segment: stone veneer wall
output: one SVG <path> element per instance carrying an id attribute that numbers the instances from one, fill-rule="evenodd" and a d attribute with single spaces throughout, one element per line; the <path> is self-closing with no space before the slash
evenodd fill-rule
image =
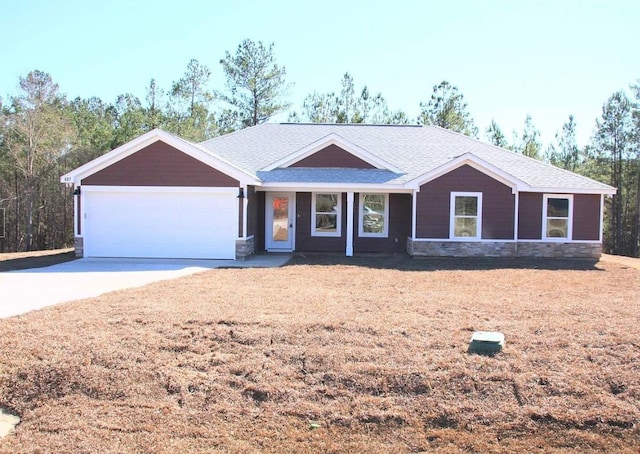
<path id="1" fill-rule="evenodd" d="M 484 257 L 488 256 L 499 257 L 512 257 L 516 255 L 516 243 L 512 242 L 471 242 L 449 241 L 413 241 L 409 238 L 407 242 L 407 252 L 412 256 L 461 257 Z"/>
<path id="2" fill-rule="evenodd" d="M 518 256 L 525 257 L 543 257 L 566 258 L 588 258 L 599 259 L 602 252 L 602 245 L 599 243 L 584 243 L 540 242 L 518 242 Z"/>
<path id="3" fill-rule="evenodd" d="M 236 241 L 236 260 L 243 260 L 255 253 L 255 241 L 253 235 L 245 240 L 240 239 Z"/>
<path id="4" fill-rule="evenodd" d="M 453 257 L 539 257 L 572 258 L 592 258 L 596 259 L 601 256 L 601 243 L 573 243 L 551 242 L 528 242 L 524 241 L 516 242 L 487 241 L 483 242 L 437 241 L 413 241 L 408 237 L 407 244 L 407 253 L 412 256 Z"/>
<path id="5" fill-rule="evenodd" d="M 75 257 L 81 258 L 84 257 L 83 241 L 83 237 L 75 237 L 74 240 Z"/>

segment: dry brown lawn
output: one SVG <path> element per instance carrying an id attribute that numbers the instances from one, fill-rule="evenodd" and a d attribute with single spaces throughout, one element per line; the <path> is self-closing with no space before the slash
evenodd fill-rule
<path id="1" fill-rule="evenodd" d="M 59 306 L 0 321 L 0 403 L 23 417 L 15 432 L 0 441 L 0 452 L 285 452 L 638 452 L 640 448 L 640 269 L 607 261 L 413 260 L 403 257 L 340 258 L 296 257 L 289 265 L 278 269 L 221 269 Z M 468 342 L 473 330 L 500 330 L 507 338 L 506 350 L 493 357 L 466 354 Z"/>

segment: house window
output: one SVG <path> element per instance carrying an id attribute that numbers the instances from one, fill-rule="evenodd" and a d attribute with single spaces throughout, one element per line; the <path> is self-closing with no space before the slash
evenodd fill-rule
<path id="1" fill-rule="evenodd" d="M 450 203 L 450 239 L 463 239 L 467 240 L 474 239 L 478 240 L 481 239 L 482 201 L 482 193 L 474 192 L 452 192 Z"/>
<path id="2" fill-rule="evenodd" d="M 341 234 L 341 193 L 314 193 L 312 196 L 312 220 L 311 231 L 313 236 L 331 236 L 339 237 Z"/>
<path id="3" fill-rule="evenodd" d="M 360 193 L 359 214 L 360 218 L 359 229 L 359 236 L 366 237 L 388 237 L 388 194 L 370 194 Z"/>
<path id="4" fill-rule="evenodd" d="M 572 232 L 571 231 L 572 221 L 573 199 L 572 195 L 561 195 L 545 194 L 543 198 L 543 239 L 557 240 L 561 239 L 570 241 Z"/>

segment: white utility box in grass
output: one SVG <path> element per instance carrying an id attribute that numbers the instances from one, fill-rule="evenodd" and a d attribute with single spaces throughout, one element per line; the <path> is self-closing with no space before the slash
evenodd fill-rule
<path id="1" fill-rule="evenodd" d="M 468 350 L 469 353 L 488 354 L 494 354 L 500 352 L 504 346 L 505 342 L 504 334 L 499 332 L 481 331 L 475 331 L 472 335 Z"/>

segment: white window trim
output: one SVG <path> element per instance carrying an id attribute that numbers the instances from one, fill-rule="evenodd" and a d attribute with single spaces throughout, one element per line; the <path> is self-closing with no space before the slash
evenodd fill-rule
<path id="1" fill-rule="evenodd" d="M 341 237 L 342 199 L 342 193 L 338 192 L 323 191 L 323 192 L 312 192 L 311 215 L 311 236 L 320 237 Z M 316 194 L 335 194 L 337 197 L 337 204 L 336 209 L 337 213 L 336 222 L 336 232 L 316 232 Z"/>
<path id="2" fill-rule="evenodd" d="M 546 241 L 564 242 L 572 240 L 573 212 L 573 194 L 543 194 L 542 219 L 542 234 L 541 238 Z M 547 237 L 547 206 L 549 198 L 565 199 L 569 200 L 568 214 L 567 237 Z"/>
<path id="3" fill-rule="evenodd" d="M 369 237 L 386 238 L 388 237 L 389 217 L 389 193 L 376 193 L 372 192 L 370 193 L 359 193 L 359 218 L 358 235 L 361 237 Z M 384 231 L 381 233 L 376 233 L 364 232 L 363 218 L 364 216 L 364 203 L 363 203 L 365 195 L 381 195 L 385 197 L 384 220 Z"/>
<path id="4" fill-rule="evenodd" d="M 482 192 L 451 192 L 450 197 L 450 224 L 449 239 L 452 240 L 459 241 L 482 240 Z M 472 237 L 457 237 L 454 235 L 455 229 L 455 197 L 477 197 L 477 225 L 476 236 Z"/>

